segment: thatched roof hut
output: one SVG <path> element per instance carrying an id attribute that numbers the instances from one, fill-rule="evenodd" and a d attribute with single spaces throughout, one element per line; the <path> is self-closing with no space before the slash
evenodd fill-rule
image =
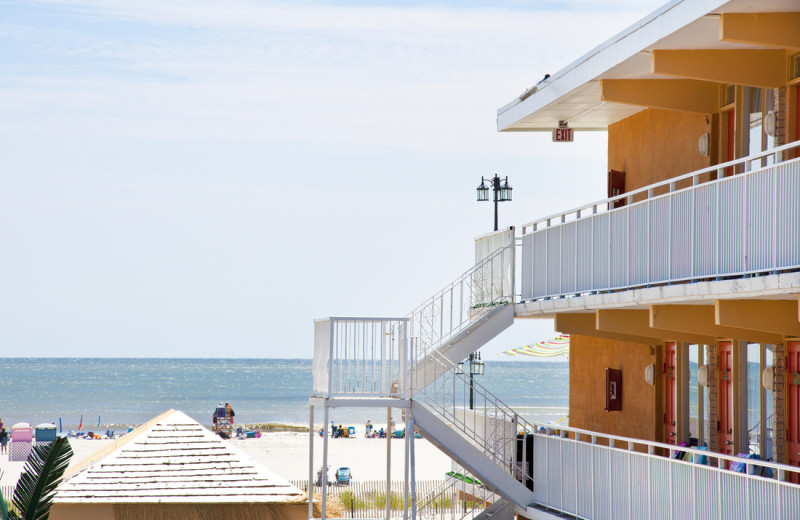
<path id="1" fill-rule="evenodd" d="M 68 468 L 63 482 L 59 485 L 50 516 L 51 520 L 94 519 L 102 520 L 167 519 L 295 520 L 306 519 L 308 515 L 307 495 L 284 479 L 262 467 L 250 457 L 214 434 L 182 412 L 169 410 L 134 430 L 92 456 Z"/>

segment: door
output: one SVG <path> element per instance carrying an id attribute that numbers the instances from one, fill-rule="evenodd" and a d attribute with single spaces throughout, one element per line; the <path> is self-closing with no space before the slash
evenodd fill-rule
<path id="1" fill-rule="evenodd" d="M 608 173 L 608 196 L 609 198 L 621 195 L 625 193 L 625 172 L 611 169 Z M 626 199 L 624 198 L 615 201 L 611 207 L 615 208 L 623 207 L 626 203 Z"/>
<path id="2" fill-rule="evenodd" d="M 789 465 L 800 466 L 800 341 L 787 341 L 786 346 L 786 417 L 787 458 Z"/>
<path id="3" fill-rule="evenodd" d="M 676 377 L 677 373 L 677 346 L 676 342 L 665 342 L 664 349 L 664 364 L 663 368 L 664 396 L 663 411 L 664 409 L 664 442 L 675 445 L 677 444 L 677 397 L 676 393 L 677 389 Z"/>
<path id="4" fill-rule="evenodd" d="M 725 454 L 734 455 L 733 450 L 733 380 L 734 376 L 733 363 L 733 341 L 722 341 L 718 343 L 718 424 L 718 452 Z"/>

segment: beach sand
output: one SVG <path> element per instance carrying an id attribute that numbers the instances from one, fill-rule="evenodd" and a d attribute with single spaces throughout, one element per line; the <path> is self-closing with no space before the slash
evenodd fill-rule
<path id="1" fill-rule="evenodd" d="M 309 433 L 281 432 L 263 433 L 260 439 L 229 440 L 233 445 L 250 456 L 263 466 L 288 480 L 303 480 L 308 479 Z M 329 478 L 333 480 L 337 467 L 350 467 L 354 481 L 386 480 L 386 459 L 387 439 L 368 439 L 361 437 L 328 439 L 328 451 Z M 425 439 L 415 439 L 416 480 L 443 480 L 446 472 L 451 470 L 451 460 Z M 74 453 L 71 463 L 76 464 L 109 444 L 111 440 L 95 440 L 69 439 Z M 402 481 L 404 477 L 404 462 L 405 439 L 391 439 L 392 481 Z M 1 456 L 0 467 L 3 471 L 2 486 L 15 485 L 24 466 L 24 462 L 10 462 L 7 456 Z M 322 467 L 323 438 L 314 435 L 314 475 Z"/>

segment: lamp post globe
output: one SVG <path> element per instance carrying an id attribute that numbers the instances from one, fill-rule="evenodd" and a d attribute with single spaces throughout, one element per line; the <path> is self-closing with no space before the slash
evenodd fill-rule
<path id="1" fill-rule="evenodd" d="M 498 231 L 498 202 L 512 201 L 512 192 L 513 188 L 508 184 L 508 176 L 501 183 L 501 179 L 496 173 L 494 177 L 487 179 L 481 176 L 481 182 L 477 189 L 477 201 L 482 202 L 489 201 L 489 191 L 490 187 L 485 184 L 488 182 L 493 192 L 494 212 L 494 231 Z"/>

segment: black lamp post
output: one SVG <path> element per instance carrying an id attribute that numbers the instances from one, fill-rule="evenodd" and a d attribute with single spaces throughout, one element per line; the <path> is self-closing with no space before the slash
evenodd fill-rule
<path id="1" fill-rule="evenodd" d="M 474 410 L 474 396 L 473 377 L 479 375 L 484 375 L 485 363 L 481 361 L 480 354 L 479 352 L 475 353 L 471 353 L 468 358 L 469 364 L 469 372 L 470 380 L 469 378 L 470 392 L 469 409 Z M 458 364 L 456 372 L 458 374 L 464 374 L 464 363 L 463 361 Z"/>
<path id="2" fill-rule="evenodd" d="M 508 179 L 506 176 L 501 185 L 501 180 L 497 174 L 489 180 L 482 177 L 481 182 L 477 189 L 477 201 L 489 201 L 489 188 L 486 184 L 487 180 L 490 184 L 493 191 L 494 213 L 494 231 L 498 231 L 498 202 L 512 201 L 512 188 L 508 183 Z"/>

